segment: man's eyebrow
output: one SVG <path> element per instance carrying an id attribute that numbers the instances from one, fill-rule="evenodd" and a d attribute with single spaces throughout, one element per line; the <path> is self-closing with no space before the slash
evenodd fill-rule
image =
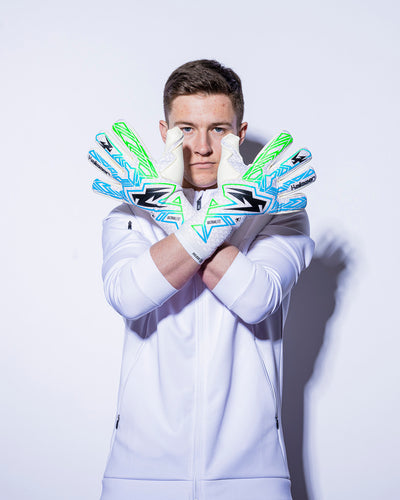
<path id="1" fill-rule="evenodd" d="M 188 121 L 178 121 L 174 123 L 174 126 L 187 125 L 192 126 L 193 128 L 194 124 Z"/>
<path id="2" fill-rule="evenodd" d="M 230 127 L 232 127 L 232 123 L 230 122 L 226 122 L 222 121 L 220 122 L 215 122 L 210 125 L 213 127 L 220 126 L 222 125 Z"/>
<path id="3" fill-rule="evenodd" d="M 210 124 L 210 127 L 214 127 L 224 125 L 232 128 L 232 123 L 223 121 L 219 121 L 221 122 L 214 122 Z M 195 127 L 195 124 L 189 121 L 185 121 L 181 120 L 174 123 L 175 126 L 180 126 L 185 125 L 193 127 Z"/>

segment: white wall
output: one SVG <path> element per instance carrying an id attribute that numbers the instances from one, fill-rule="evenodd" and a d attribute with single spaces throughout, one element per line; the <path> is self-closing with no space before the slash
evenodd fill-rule
<path id="1" fill-rule="evenodd" d="M 98 498 L 113 423 L 122 343 L 122 321 L 104 301 L 101 282 L 101 221 L 114 204 L 91 193 L 90 184 L 96 174 L 85 159 L 96 132 L 122 117 L 133 123 L 155 156 L 163 150 L 156 125 L 162 111 L 162 85 L 174 67 L 188 60 L 213 57 L 234 68 L 243 78 L 250 143 L 265 143 L 281 127 L 292 131 L 298 144 L 312 149 L 319 180 L 309 191 L 309 212 L 318 254 L 295 290 L 287 334 L 285 404 L 288 448 L 292 466 L 295 500 L 338 500 L 400 498 L 398 475 L 399 426 L 398 355 L 400 344 L 398 322 L 398 204 L 396 194 L 400 181 L 398 164 L 399 110 L 399 4 L 394 1 L 351 0 L 287 2 L 148 1 L 51 1 L 3 0 L 0 10 L 1 93 L 0 97 L 2 190 L 1 197 L 1 394 L 0 433 L 1 438 L 0 491 L 5 500 L 88 500 Z"/>

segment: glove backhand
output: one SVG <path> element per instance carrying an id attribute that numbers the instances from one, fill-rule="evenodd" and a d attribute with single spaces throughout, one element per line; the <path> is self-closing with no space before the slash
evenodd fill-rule
<path id="1" fill-rule="evenodd" d="M 193 214 L 194 210 L 184 196 L 180 185 L 182 181 L 184 168 L 182 147 L 183 133 L 178 127 L 168 130 L 164 155 L 157 163 L 152 159 L 136 133 L 125 122 L 121 121 L 113 124 L 113 133 L 100 133 L 96 135 L 97 147 L 89 152 L 88 159 L 92 163 L 104 173 L 112 177 L 115 182 L 105 182 L 99 179 L 94 180 L 92 187 L 95 192 L 127 202 L 148 211 L 155 221 L 169 234 L 173 232 L 183 224 L 185 220 Z"/>
<path id="2" fill-rule="evenodd" d="M 278 214 L 299 211 L 305 207 L 307 201 L 305 195 L 297 192 L 300 188 L 314 181 L 316 177 L 314 169 L 307 165 L 311 158 L 310 150 L 302 148 L 278 164 L 278 160 L 293 140 L 292 136 L 285 130 L 271 140 L 261 151 L 250 166 L 245 165 L 239 151 L 239 137 L 229 134 L 221 140 L 221 157 L 218 169 L 218 192 L 210 201 L 209 205 L 205 207 L 182 226 L 175 234 L 190 255 L 200 263 L 210 256 L 227 238 L 233 229 L 238 227 L 246 216 L 265 214 Z"/>

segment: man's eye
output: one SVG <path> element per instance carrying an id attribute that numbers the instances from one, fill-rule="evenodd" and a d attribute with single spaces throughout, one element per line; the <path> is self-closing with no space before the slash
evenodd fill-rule
<path id="1" fill-rule="evenodd" d="M 221 127 L 214 127 L 214 131 L 219 134 L 220 134 L 224 133 L 225 129 Z"/>
<path id="2" fill-rule="evenodd" d="M 192 127 L 182 127 L 181 130 L 184 131 L 182 132 L 186 134 L 191 132 L 192 131 Z"/>

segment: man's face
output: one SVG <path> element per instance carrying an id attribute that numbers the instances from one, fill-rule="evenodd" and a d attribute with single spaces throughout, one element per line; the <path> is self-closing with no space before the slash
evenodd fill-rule
<path id="1" fill-rule="evenodd" d="M 221 155 L 221 140 L 225 135 L 232 133 L 239 136 L 242 142 L 246 133 L 247 123 L 242 123 L 238 130 L 236 116 L 230 98 L 223 94 L 206 95 L 202 94 L 191 94 L 193 95 L 178 96 L 173 100 L 168 120 L 168 124 L 164 121 L 160 121 L 160 129 L 164 142 L 168 128 L 178 126 L 184 133 L 183 149 L 185 170 L 184 174 L 183 187 L 190 187 L 197 190 L 217 187 L 217 172 Z"/>

